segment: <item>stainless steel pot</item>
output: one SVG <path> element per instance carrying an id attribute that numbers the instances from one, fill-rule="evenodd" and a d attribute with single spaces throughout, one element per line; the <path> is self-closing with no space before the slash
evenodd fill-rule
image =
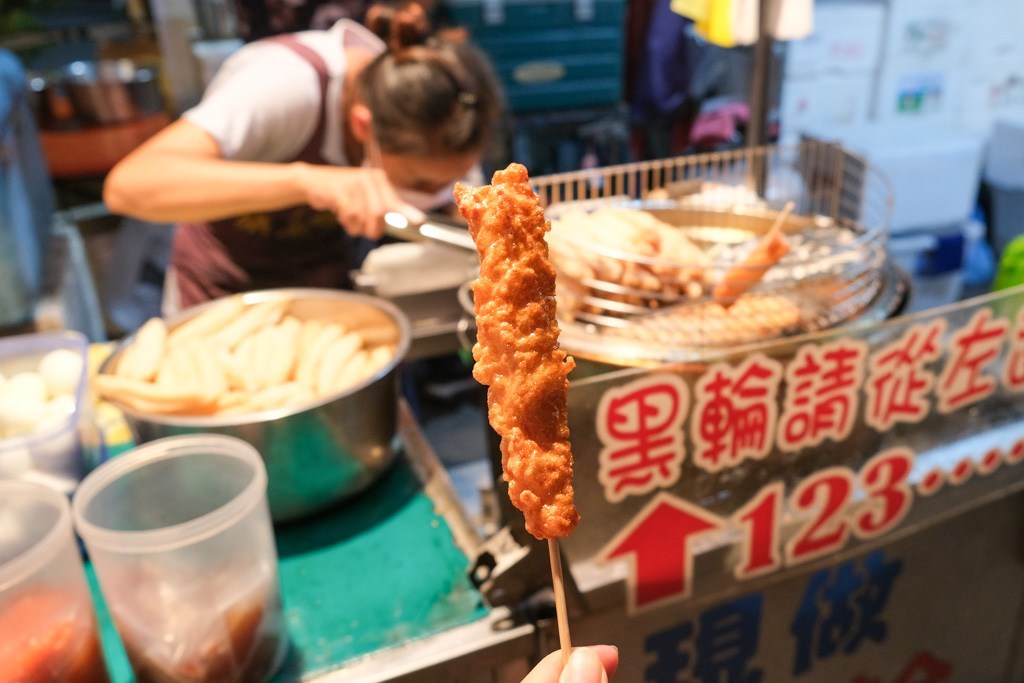
<path id="1" fill-rule="evenodd" d="M 360 331 L 375 343 L 394 343 L 397 349 L 391 361 L 374 375 L 344 392 L 290 408 L 245 415 L 188 417 L 145 414 L 120 406 L 138 444 L 175 434 L 218 433 L 238 437 L 252 444 L 261 454 L 268 469 L 268 497 L 273 521 L 280 522 L 306 516 L 354 495 L 374 482 L 393 460 L 398 450 L 398 367 L 410 348 L 410 327 L 405 315 L 389 302 L 370 296 L 345 291 L 296 288 L 258 291 L 240 295 L 246 304 L 285 299 L 291 301 L 288 312 L 301 320 L 317 318 L 338 323 Z M 101 373 L 112 371 L 120 354 L 134 339 L 128 336 L 99 369 Z M 171 329 L 213 304 L 206 304 L 188 310 L 165 321 Z"/>

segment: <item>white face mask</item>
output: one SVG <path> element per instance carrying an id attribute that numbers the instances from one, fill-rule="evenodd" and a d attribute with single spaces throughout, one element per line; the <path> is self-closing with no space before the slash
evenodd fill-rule
<path id="1" fill-rule="evenodd" d="M 394 187 L 396 195 L 404 202 L 422 211 L 428 211 L 446 206 L 454 201 L 454 182 L 435 192 L 426 192 L 408 188 Z M 362 166 L 368 168 L 383 168 L 380 149 L 375 137 L 371 135 L 367 143 Z"/>
<path id="2" fill-rule="evenodd" d="M 446 206 L 454 201 L 454 183 L 435 192 L 431 193 L 405 188 L 395 188 L 396 194 L 401 200 L 422 211 L 428 211 Z"/>

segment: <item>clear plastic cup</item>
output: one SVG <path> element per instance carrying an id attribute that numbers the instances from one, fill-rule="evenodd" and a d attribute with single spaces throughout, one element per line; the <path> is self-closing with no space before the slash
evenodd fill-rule
<path id="1" fill-rule="evenodd" d="M 0 481 L 0 664 L 0 680 L 24 683 L 97 683 L 109 681 L 101 647 L 92 600 L 72 526 L 72 516 L 67 497 L 47 486 L 18 481 Z"/>
<path id="2" fill-rule="evenodd" d="M 287 643 L 277 573 L 277 558 L 266 495 L 267 476 L 262 459 L 250 444 L 231 436 L 205 434 L 157 439 L 103 464 L 88 474 L 77 489 L 72 502 L 75 523 L 89 553 L 103 593 L 139 683 L 158 681 L 200 683 L 211 681 L 255 683 L 268 680 L 284 659 Z"/>

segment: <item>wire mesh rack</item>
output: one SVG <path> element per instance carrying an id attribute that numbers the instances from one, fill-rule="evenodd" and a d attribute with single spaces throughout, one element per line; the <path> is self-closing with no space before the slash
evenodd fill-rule
<path id="1" fill-rule="evenodd" d="M 861 158 L 833 143 L 807 139 L 797 145 L 762 147 L 611 166 L 532 179 L 553 226 L 547 241 L 558 276 L 559 313 L 562 326 L 577 354 L 589 347 L 608 351 L 608 342 L 626 343 L 631 355 L 678 358 L 681 350 L 717 348 L 834 327 L 879 311 L 886 316 L 898 309 L 906 288 L 892 286 L 897 274 L 887 260 L 886 245 L 891 196 L 887 181 Z"/>

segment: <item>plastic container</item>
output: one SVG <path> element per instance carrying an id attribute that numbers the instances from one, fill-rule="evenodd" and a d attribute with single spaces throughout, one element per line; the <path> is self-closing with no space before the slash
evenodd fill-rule
<path id="1" fill-rule="evenodd" d="M 1002 254 L 1014 239 L 1024 234 L 1024 186 L 1017 188 L 992 184 L 990 193 L 992 210 L 992 241 L 997 254 Z"/>
<path id="2" fill-rule="evenodd" d="M 287 647 L 277 574 L 277 561 L 266 495 L 267 475 L 260 455 L 250 444 L 233 437 L 212 434 L 171 437 L 154 441 L 104 463 L 85 478 L 75 494 L 72 505 L 76 525 L 90 555 L 102 590 L 139 683 L 171 681 L 256 683 L 268 680 L 284 659 Z"/>
<path id="3" fill-rule="evenodd" d="M 508 108 L 513 113 L 609 107 L 616 107 L 621 100 L 624 67 L 623 50 L 625 35 L 623 20 L 626 3 L 622 0 L 565 0 L 538 2 L 534 0 L 511 0 L 507 2 L 491 2 L 487 0 L 453 0 L 445 4 L 454 25 L 466 27 L 476 43 L 490 58 L 503 87 Z"/>
<path id="4" fill-rule="evenodd" d="M 0 340 L 0 375 L 8 382 L 21 373 L 38 373 L 43 360 L 51 351 L 66 350 L 72 352 L 80 361 L 71 391 L 59 405 L 54 403 L 54 396 L 43 399 L 46 415 L 41 416 L 35 429 L 0 439 L 0 480 L 24 480 L 47 485 L 66 494 L 72 491 L 84 475 L 86 467 L 80 428 L 88 418 L 85 398 L 88 342 L 83 334 L 72 331 L 20 335 Z M 31 420 L 32 397 L 17 391 L 11 391 L 11 396 L 4 396 L 7 391 L 0 386 L 0 426 L 8 420 Z"/>
<path id="5" fill-rule="evenodd" d="M 889 182 L 894 197 L 889 226 L 891 234 L 907 233 L 962 223 L 972 215 L 980 186 L 984 144 L 983 136 L 936 122 L 914 121 L 877 121 L 831 130 L 823 126 L 804 131 L 811 137 L 824 140 L 835 140 L 854 153 L 860 155 Z"/>
<path id="6" fill-rule="evenodd" d="M 96 619 L 77 544 L 72 529 L 72 518 L 67 497 L 47 487 L 24 482 L 0 481 L 0 663 L 0 680 L 30 683 L 97 683 L 109 680 L 100 644 Z"/>
<path id="7" fill-rule="evenodd" d="M 1015 115 L 1005 114 L 997 119 L 993 128 L 985 162 L 984 176 L 991 189 L 991 237 L 997 255 L 1001 255 L 1013 240 L 1024 233 L 1024 113 Z"/>
<path id="8" fill-rule="evenodd" d="M 945 228 L 894 235 L 889 238 L 889 254 L 911 278 L 910 295 L 903 311 L 907 314 L 954 303 L 962 298 L 965 278 L 965 256 L 970 248 L 970 243 L 978 239 L 978 224 L 969 221 L 962 226 L 949 226 Z"/>

